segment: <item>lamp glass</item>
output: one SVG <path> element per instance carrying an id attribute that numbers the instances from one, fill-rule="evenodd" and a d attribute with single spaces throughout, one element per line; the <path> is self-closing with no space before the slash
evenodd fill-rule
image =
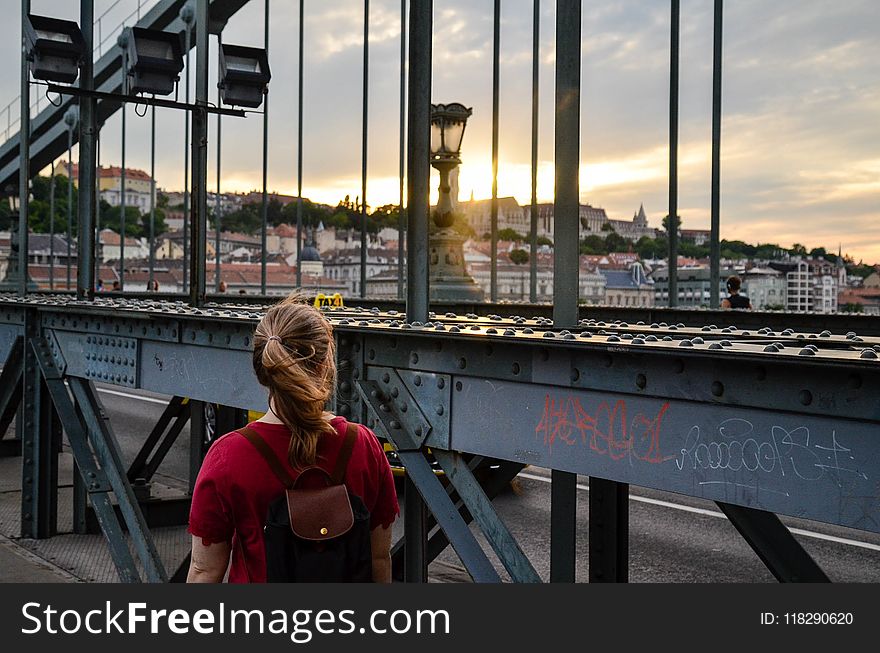
<path id="1" fill-rule="evenodd" d="M 460 121 L 448 119 L 444 121 L 444 142 L 446 153 L 457 156 L 460 150 L 463 137 L 464 127 L 464 122 Z"/>
<path id="2" fill-rule="evenodd" d="M 442 127 L 440 121 L 433 121 L 431 124 L 431 138 L 430 147 L 432 156 L 436 156 L 442 153 L 443 141 Z"/>

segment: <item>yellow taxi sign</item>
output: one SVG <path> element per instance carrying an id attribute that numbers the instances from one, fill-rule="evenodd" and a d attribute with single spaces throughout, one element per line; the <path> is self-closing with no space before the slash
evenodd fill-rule
<path id="1" fill-rule="evenodd" d="M 335 293 L 332 295 L 327 295 L 323 293 L 319 293 L 314 300 L 314 306 L 318 308 L 328 307 L 335 308 L 339 308 L 343 307 L 343 296 L 339 293 Z"/>

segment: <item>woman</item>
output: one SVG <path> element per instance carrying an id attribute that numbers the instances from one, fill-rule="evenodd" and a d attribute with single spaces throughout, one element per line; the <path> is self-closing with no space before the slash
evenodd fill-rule
<path id="1" fill-rule="evenodd" d="M 723 299 L 721 305 L 722 309 L 728 309 L 751 310 L 752 306 L 750 300 L 747 296 L 740 294 L 742 280 L 737 276 L 732 276 L 726 280 L 726 286 L 730 297 Z"/>
<path id="2" fill-rule="evenodd" d="M 258 381 L 269 390 L 269 413 L 248 426 L 288 465 L 289 474 L 296 479 L 297 471 L 316 464 L 329 471 L 333 469 L 348 427 L 346 420 L 323 411 L 336 383 L 335 349 L 331 326 L 320 312 L 294 295 L 269 309 L 254 334 L 253 365 Z M 192 558 L 187 582 L 222 582 L 228 568 L 228 582 L 266 582 L 266 563 L 263 530 L 269 504 L 284 494 L 284 488 L 259 452 L 241 433 L 232 432 L 218 439 L 209 450 L 199 474 L 193 494 L 189 530 L 192 535 Z M 372 558 L 372 577 L 375 582 L 391 582 L 391 526 L 399 511 L 392 473 L 381 445 L 370 430 L 361 425 L 343 479 L 348 490 L 362 500 L 370 514 L 370 546 Z"/>

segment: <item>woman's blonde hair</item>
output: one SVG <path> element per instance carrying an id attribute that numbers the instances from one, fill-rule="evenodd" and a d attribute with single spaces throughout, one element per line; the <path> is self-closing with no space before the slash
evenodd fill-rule
<path id="1" fill-rule="evenodd" d="M 274 412 L 290 430 L 292 435 L 288 451 L 288 458 L 292 467 L 301 468 L 316 464 L 318 442 L 322 434 L 335 432 L 329 422 L 333 415 L 323 410 L 336 385 L 335 345 L 331 326 L 319 310 L 308 304 L 302 295 L 295 293 L 269 309 L 257 327 L 254 336 L 253 365 L 257 380 L 269 390 L 269 396 Z"/>

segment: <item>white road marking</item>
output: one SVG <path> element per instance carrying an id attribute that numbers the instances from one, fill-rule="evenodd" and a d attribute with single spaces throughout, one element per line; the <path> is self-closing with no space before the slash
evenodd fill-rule
<path id="1" fill-rule="evenodd" d="M 146 402 L 164 405 L 168 405 L 168 401 L 145 396 L 141 396 L 133 394 L 99 387 L 97 391 L 101 393 L 117 396 L 130 399 L 138 400 Z"/>
<path id="2" fill-rule="evenodd" d="M 652 498 L 630 495 L 630 500 L 705 516 L 726 519 L 725 515 L 719 511 L 709 510 Z M 880 545 L 840 537 L 797 528 L 788 528 L 792 533 L 806 537 L 817 539 L 880 552 Z M 545 483 L 552 483 L 550 478 L 522 472 L 517 476 Z M 577 483 L 578 490 L 589 491 L 589 486 Z"/>

